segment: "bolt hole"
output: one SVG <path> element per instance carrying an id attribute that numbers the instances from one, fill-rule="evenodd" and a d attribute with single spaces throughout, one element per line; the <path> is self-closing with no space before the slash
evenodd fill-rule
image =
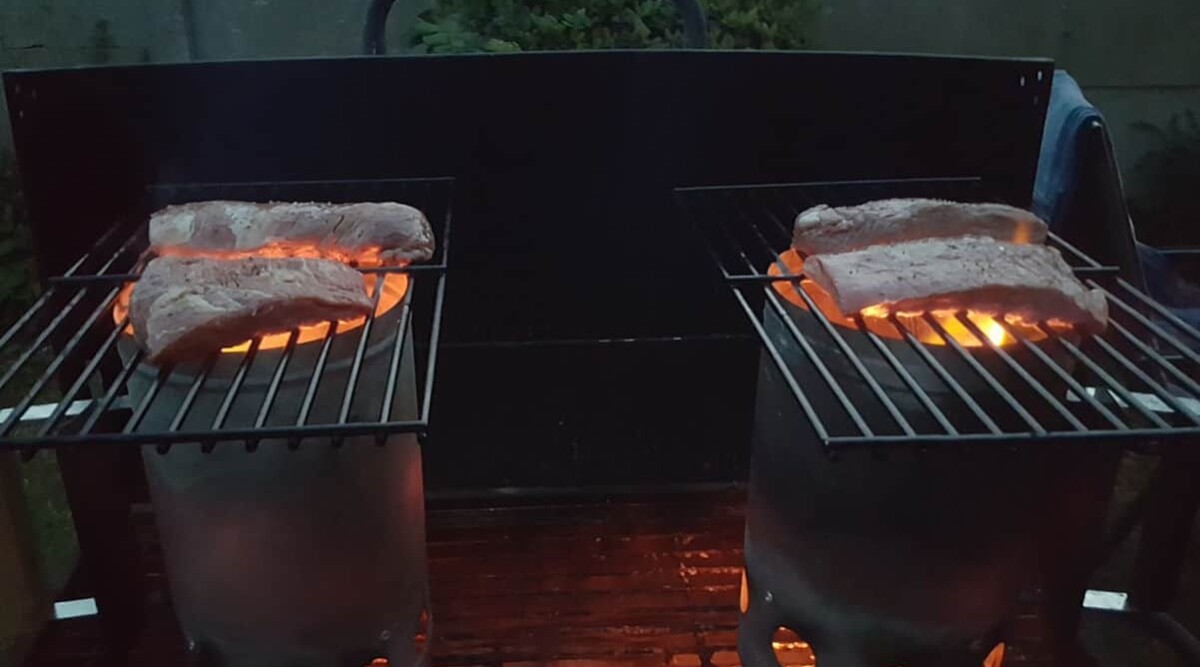
<path id="1" fill-rule="evenodd" d="M 1041 83 L 1044 79 L 1044 72 L 1039 70 L 1037 73 L 1037 81 Z"/>
<path id="2" fill-rule="evenodd" d="M 998 643 L 984 660 L 982 667 L 1002 667 L 1004 661 L 1005 651 L 1005 643 Z"/>
<path id="3" fill-rule="evenodd" d="M 772 648 L 779 664 L 785 667 L 813 667 L 816 663 L 815 657 L 810 645 L 789 628 L 781 626 L 775 632 L 772 638 Z"/>
<path id="4" fill-rule="evenodd" d="M 1019 79 L 1019 84 L 1021 88 L 1026 87 L 1027 83 L 1026 77 L 1023 74 Z"/>

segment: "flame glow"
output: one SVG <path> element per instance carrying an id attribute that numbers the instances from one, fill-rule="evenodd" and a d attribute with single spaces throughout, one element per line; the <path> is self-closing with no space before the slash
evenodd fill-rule
<path id="1" fill-rule="evenodd" d="M 778 627 L 772 638 L 772 648 L 779 663 L 783 667 L 812 667 L 817 663 L 811 647 L 791 630 L 785 627 Z"/>
<path id="2" fill-rule="evenodd" d="M 205 257 L 224 259 L 239 259 L 253 256 L 257 257 L 278 258 L 293 257 L 330 259 L 365 267 L 380 266 L 379 249 L 369 249 L 365 253 L 352 256 L 334 249 L 298 244 L 274 244 L 252 252 L 214 252 L 174 247 L 162 249 L 158 254 L 162 256 Z M 409 285 L 408 274 L 398 273 L 383 274 L 383 282 L 377 306 L 374 313 L 377 317 L 389 311 L 402 301 Z M 114 322 L 120 324 L 129 313 L 129 303 L 135 283 L 126 283 L 114 301 L 112 312 Z M 300 326 L 296 345 L 323 340 L 329 331 L 329 322 Z M 288 330 L 280 332 L 264 332 L 261 337 L 260 350 L 285 348 L 292 333 Z M 365 316 L 337 321 L 338 334 L 362 327 L 366 320 Z M 247 340 L 235 345 L 222 348 L 221 353 L 243 353 L 249 350 L 252 341 Z M 368 295 L 372 295 L 379 277 L 375 274 L 363 274 L 364 289 Z M 133 335 L 133 325 L 127 324 L 125 334 Z"/>
<path id="3" fill-rule="evenodd" d="M 946 334 L 963 347 L 1008 346 L 1017 342 L 996 317 L 988 313 L 966 310 L 966 318 L 980 330 L 985 340 L 981 340 L 957 316 L 956 312 L 939 310 L 928 313 Z M 936 328 L 928 323 L 921 312 L 891 312 L 885 305 L 874 305 L 859 311 L 869 331 L 881 337 L 897 340 L 903 339 L 903 335 L 887 318 L 894 314 L 899 322 L 922 343 L 935 346 L 945 346 L 946 341 Z M 801 289 L 830 321 L 849 329 L 858 329 L 856 322 L 840 312 L 831 296 L 811 280 L 803 279 L 798 286 L 787 282 L 772 282 L 773 289 L 795 306 L 808 310 L 808 305 L 796 290 Z M 1036 342 L 1047 338 L 1047 333 L 1040 328 L 1009 315 L 1004 317 L 1004 323 L 1021 333 L 1026 340 Z M 780 256 L 789 273 L 800 274 L 803 269 L 803 259 L 793 250 L 789 250 Z M 785 275 L 777 263 L 772 263 L 768 269 L 769 276 Z M 1070 327 L 1065 323 L 1052 321 L 1048 322 L 1054 329 Z"/>

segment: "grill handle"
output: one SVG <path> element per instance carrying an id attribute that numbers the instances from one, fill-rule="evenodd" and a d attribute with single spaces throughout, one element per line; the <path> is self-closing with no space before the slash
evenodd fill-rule
<path id="1" fill-rule="evenodd" d="M 395 0 L 371 0 L 368 7 L 363 36 L 363 52 L 367 55 L 385 55 L 387 50 L 386 45 L 386 20 Z M 679 9 L 683 24 L 684 38 L 684 47 L 690 49 L 704 49 L 708 47 L 707 21 L 699 0 L 674 0 Z"/>

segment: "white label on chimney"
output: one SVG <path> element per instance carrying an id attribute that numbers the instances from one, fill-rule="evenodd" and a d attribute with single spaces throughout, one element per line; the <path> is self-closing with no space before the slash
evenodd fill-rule
<path id="1" fill-rule="evenodd" d="M 1125 610 L 1128 596 L 1125 592 L 1092 590 L 1086 590 L 1082 607 L 1089 609 L 1100 610 L 1116 611 Z"/>
<path id="2" fill-rule="evenodd" d="M 1143 407 L 1152 411 L 1162 413 L 1172 413 L 1177 412 L 1156 395 L 1142 392 L 1129 392 Z M 1200 415 L 1200 400 L 1182 396 L 1173 397 L 1192 413 Z M 1087 387 L 1086 392 L 1094 398 L 1099 392 L 1103 391 L 1122 408 L 1128 408 L 1129 404 L 1120 397 L 1105 389 L 1101 390 L 1094 387 Z M 1068 400 L 1072 402 L 1081 402 L 1080 398 L 1071 391 L 1068 396 Z"/>

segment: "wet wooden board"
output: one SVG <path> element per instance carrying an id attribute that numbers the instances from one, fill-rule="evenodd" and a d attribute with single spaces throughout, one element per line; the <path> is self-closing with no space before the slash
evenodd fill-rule
<path id="1" fill-rule="evenodd" d="M 428 514 L 428 539 L 434 619 L 433 664 L 452 667 L 737 667 L 736 634 L 742 553 L 742 495 L 726 492 L 635 500 L 557 502 L 505 507 L 432 507 Z M 167 600 L 161 560 L 155 543 L 152 518 L 148 513 L 137 518 L 144 540 L 150 611 L 147 629 L 128 664 L 139 667 L 184 664 L 181 639 Z M 54 623 L 44 632 L 30 665 L 38 667 L 77 667 L 103 664 L 97 652 L 100 633 L 93 618 Z M 1018 623 L 1021 642 L 1009 650 L 1005 665 L 1050 665 L 1036 655 L 1043 627 L 1034 614 Z M 812 664 L 812 654 L 800 644 L 780 653 L 786 667 Z"/>

